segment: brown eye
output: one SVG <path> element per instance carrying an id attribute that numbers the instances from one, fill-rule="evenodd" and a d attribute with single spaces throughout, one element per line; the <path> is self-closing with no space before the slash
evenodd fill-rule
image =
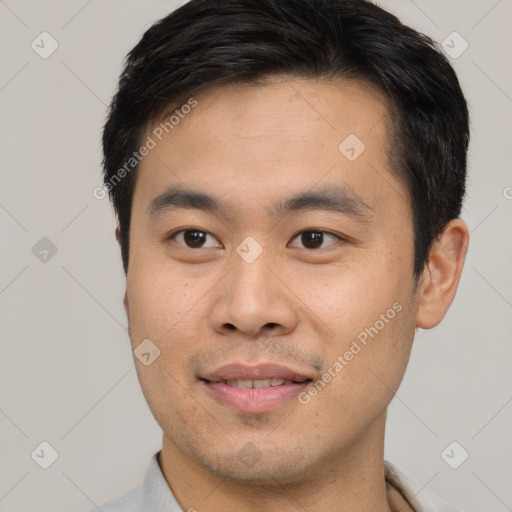
<path id="1" fill-rule="evenodd" d="M 340 238 L 324 231 L 307 230 L 300 233 L 294 238 L 300 238 L 301 243 L 302 243 L 304 248 L 309 249 L 315 249 L 326 248 L 321 246 L 324 242 L 330 238 L 333 239 L 333 243 L 341 239 Z M 331 242 L 328 246 L 333 244 Z"/>
<path id="2" fill-rule="evenodd" d="M 195 248 L 201 247 L 204 243 L 207 235 L 203 232 L 197 231 L 185 231 L 184 234 L 184 240 L 186 244 L 190 247 Z"/>
<path id="3" fill-rule="evenodd" d="M 177 231 L 170 239 L 175 239 L 180 245 L 184 245 L 189 248 L 195 249 L 212 247 L 221 246 L 214 243 L 213 245 L 205 245 L 205 243 L 210 236 L 214 241 L 216 240 L 212 235 L 205 231 L 192 229 Z"/>

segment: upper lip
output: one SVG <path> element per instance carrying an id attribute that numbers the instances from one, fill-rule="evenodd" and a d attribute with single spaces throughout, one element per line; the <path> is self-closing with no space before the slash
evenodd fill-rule
<path id="1" fill-rule="evenodd" d="M 279 364 L 269 363 L 265 364 L 259 364 L 255 366 L 251 366 L 240 364 L 230 364 L 224 365 L 216 369 L 201 376 L 202 379 L 212 382 L 217 382 L 231 380 L 263 380 L 276 378 L 289 381 L 302 382 L 313 378 L 302 371 L 295 370 Z"/>

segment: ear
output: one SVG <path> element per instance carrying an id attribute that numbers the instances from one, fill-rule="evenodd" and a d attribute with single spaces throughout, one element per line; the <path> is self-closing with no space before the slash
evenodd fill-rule
<path id="1" fill-rule="evenodd" d="M 121 244 L 120 228 L 118 224 L 115 230 L 115 236 L 117 241 L 120 246 Z"/>
<path id="2" fill-rule="evenodd" d="M 124 308 L 127 315 L 129 321 L 129 307 L 128 302 L 127 291 L 125 290 L 123 301 Z M 121 245 L 121 241 L 120 230 L 119 225 L 118 225 L 115 230 L 115 236 L 117 241 L 119 245 Z"/>
<path id="3" fill-rule="evenodd" d="M 129 318 L 129 308 L 127 292 L 126 290 L 123 299 L 123 305 L 128 318 Z"/>
<path id="4" fill-rule="evenodd" d="M 417 295 L 419 303 L 416 319 L 416 326 L 425 329 L 429 329 L 439 324 L 444 317 L 455 296 L 464 264 L 469 240 L 469 231 L 465 222 L 460 219 L 455 219 L 449 222 L 442 233 L 433 244 L 429 254 L 429 259 L 420 278 Z"/>

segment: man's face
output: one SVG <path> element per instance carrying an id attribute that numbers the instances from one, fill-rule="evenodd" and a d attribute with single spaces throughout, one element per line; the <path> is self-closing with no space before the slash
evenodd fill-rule
<path id="1" fill-rule="evenodd" d="M 147 338 L 161 350 L 160 356 L 147 366 L 136 360 L 139 379 L 149 405 L 164 433 L 164 445 L 214 473 L 236 479 L 258 481 L 294 481 L 327 463 L 358 451 L 362 444 L 381 442 L 387 405 L 400 383 L 409 357 L 418 307 L 414 296 L 412 219 L 407 190 L 388 168 L 387 106 L 376 91 L 363 83 L 296 80 L 277 81 L 261 87 L 234 85 L 207 90 L 196 96 L 197 104 L 161 141 L 149 129 L 142 141 L 149 135 L 157 144 L 140 163 L 133 200 L 126 304 L 133 350 Z M 175 191 L 211 195 L 222 208 L 213 212 L 205 207 L 206 201 L 196 201 L 190 209 Z M 289 369 L 283 370 L 260 367 L 274 363 Z M 331 207 L 318 200 L 330 193 Z M 287 200 L 302 194 L 308 195 L 290 205 Z M 240 365 L 229 373 L 224 365 Z M 241 386 L 263 386 L 257 389 L 237 388 Z"/>

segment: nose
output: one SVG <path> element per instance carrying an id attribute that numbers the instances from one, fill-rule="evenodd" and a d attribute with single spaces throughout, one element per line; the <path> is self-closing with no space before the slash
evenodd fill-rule
<path id="1" fill-rule="evenodd" d="M 213 328 L 216 332 L 226 335 L 238 334 L 242 333 L 249 337 L 257 338 L 265 335 L 272 336 L 278 336 L 288 334 L 294 330 L 298 322 L 298 315 L 297 308 L 293 306 L 298 300 L 291 290 L 290 284 L 286 284 L 290 277 L 282 266 L 278 266 L 270 251 L 266 250 L 254 261 L 250 264 L 237 254 L 233 254 L 233 266 L 231 270 L 225 277 L 218 288 L 213 307 L 210 311 L 210 320 Z"/>

